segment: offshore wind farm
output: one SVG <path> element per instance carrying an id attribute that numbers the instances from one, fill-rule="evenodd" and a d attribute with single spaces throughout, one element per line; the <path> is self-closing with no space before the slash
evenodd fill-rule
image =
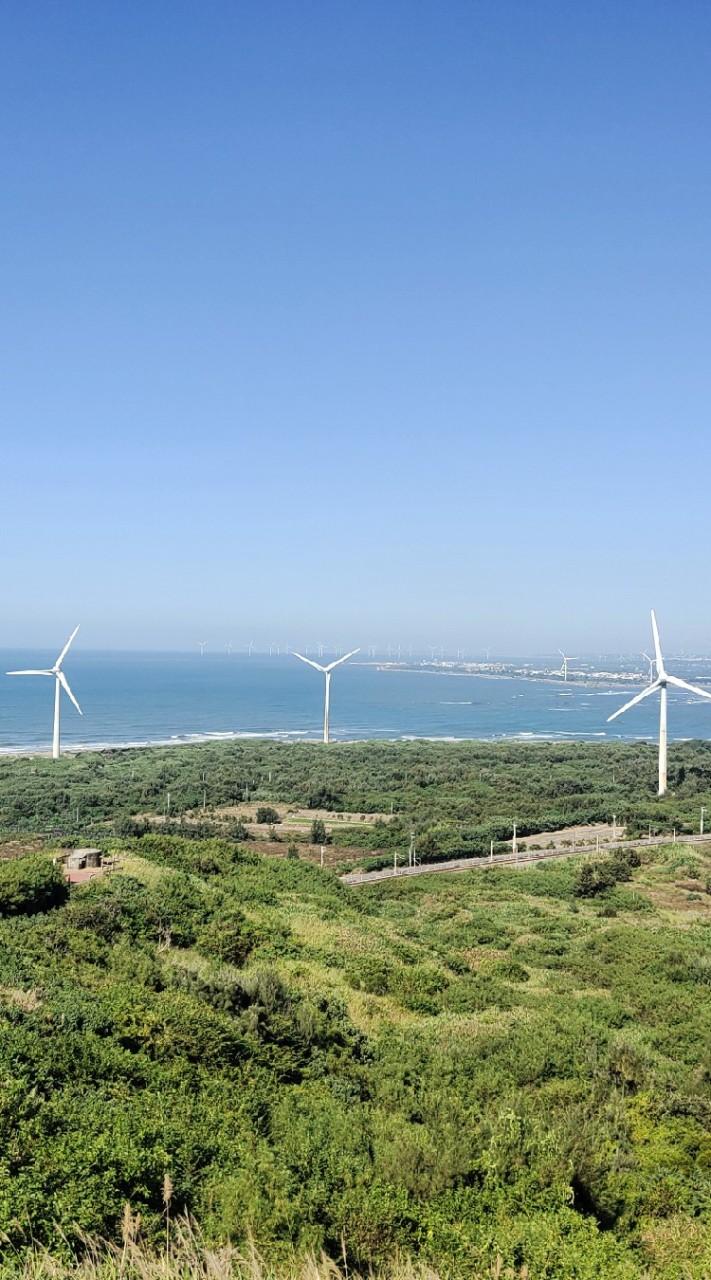
<path id="1" fill-rule="evenodd" d="M 256 737 L 297 741 L 408 740 L 415 738 L 438 740 L 658 741 L 659 719 L 647 668 L 643 655 L 579 655 L 575 665 L 561 669 L 556 654 L 513 658 L 491 654 L 480 661 L 441 651 L 404 658 L 370 655 L 367 647 L 334 658 L 322 642 L 311 650 L 321 654 L 321 661 L 282 651 L 256 651 L 252 642 L 240 651 L 204 641 L 191 652 L 119 652 L 73 648 L 67 658 L 74 707 L 62 718 L 62 751 Z M 52 744 L 50 687 L 47 680 L 4 680 L 0 689 L 0 753 L 58 751 L 58 720 Z M 711 658 L 670 659 L 674 674 L 667 695 L 671 703 L 670 740 L 711 739 Z M 54 688 L 67 687 L 53 669 L 54 656 L 43 651 L 0 650 L 1 669 L 16 674 L 55 675 Z M 338 669 L 328 706 L 316 678 L 308 679 L 298 658 L 324 673 L 327 689 L 333 669 Z M 634 715 L 607 723 L 632 699 L 641 703 Z"/>

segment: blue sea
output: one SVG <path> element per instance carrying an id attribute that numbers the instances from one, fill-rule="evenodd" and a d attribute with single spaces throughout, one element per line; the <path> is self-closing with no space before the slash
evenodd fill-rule
<path id="1" fill-rule="evenodd" d="M 323 677 L 291 656 L 76 651 L 66 657 L 65 673 L 84 714 L 80 716 L 66 696 L 62 694 L 62 745 L 69 749 L 258 737 L 289 740 L 320 740 L 323 721 Z M 331 687 L 331 736 L 333 740 L 481 739 L 626 741 L 654 739 L 658 731 L 658 696 L 654 696 L 609 726 L 606 717 L 645 686 L 640 676 L 618 683 L 587 685 L 552 680 L 386 669 L 356 659 L 335 670 Z M 0 753 L 50 749 L 55 685 L 49 678 L 0 676 Z M 711 702 L 669 690 L 669 739 L 711 738 Z M 50 666 L 57 653 L 0 651 L 0 670 Z M 693 682 L 711 677 L 711 665 L 669 664 L 672 671 Z"/>

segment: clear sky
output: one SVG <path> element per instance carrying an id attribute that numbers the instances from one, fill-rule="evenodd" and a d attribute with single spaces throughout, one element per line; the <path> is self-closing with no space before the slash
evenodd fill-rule
<path id="1" fill-rule="evenodd" d="M 60 644 L 78 620 L 84 647 L 176 648 L 254 641 L 433 644 L 513 652 L 639 649 L 650 644 L 648 609 L 655 606 L 666 647 L 711 652 L 710 545 L 711 6 L 702 0 L 273 0 L 5 0 L 0 10 L 1 276 L 0 346 L 2 579 L 0 645 Z"/>

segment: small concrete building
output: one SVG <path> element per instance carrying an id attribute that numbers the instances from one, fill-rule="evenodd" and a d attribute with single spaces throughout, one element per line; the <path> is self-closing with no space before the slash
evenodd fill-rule
<path id="1" fill-rule="evenodd" d="M 81 848 L 70 851 L 67 855 L 65 861 L 65 869 L 69 871 L 82 870 L 88 868 L 100 868 L 102 864 L 102 857 L 100 849 L 90 848 Z"/>

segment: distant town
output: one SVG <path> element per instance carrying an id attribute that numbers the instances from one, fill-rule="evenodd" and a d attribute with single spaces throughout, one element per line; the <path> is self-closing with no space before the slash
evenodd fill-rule
<path id="1" fill-rule="evenodd" d="M 621 666 L 615 668 L 596 668 L 590 663 L 581 663 L 574 668 L 568 659 L 567 668 L 543 664 L 539 665 L 514 659 L 507 661 L 468 661 L 460 659 L 432 658 L 428 659 L 379 660 L 375 664 L 379 670 L 450 675 L 454 674 L 513 679 L 546 680 L 559 684 L 587 685 L 616 683 L 625 684 L 650 681 L 650 671 Z M 679 660 L 692 664 L 705 662 L 711 666 L 711 658 L 691 657 Z M 702 684 L 711 683 L 711 675 L 695 674 L 695 679 Z"/>

